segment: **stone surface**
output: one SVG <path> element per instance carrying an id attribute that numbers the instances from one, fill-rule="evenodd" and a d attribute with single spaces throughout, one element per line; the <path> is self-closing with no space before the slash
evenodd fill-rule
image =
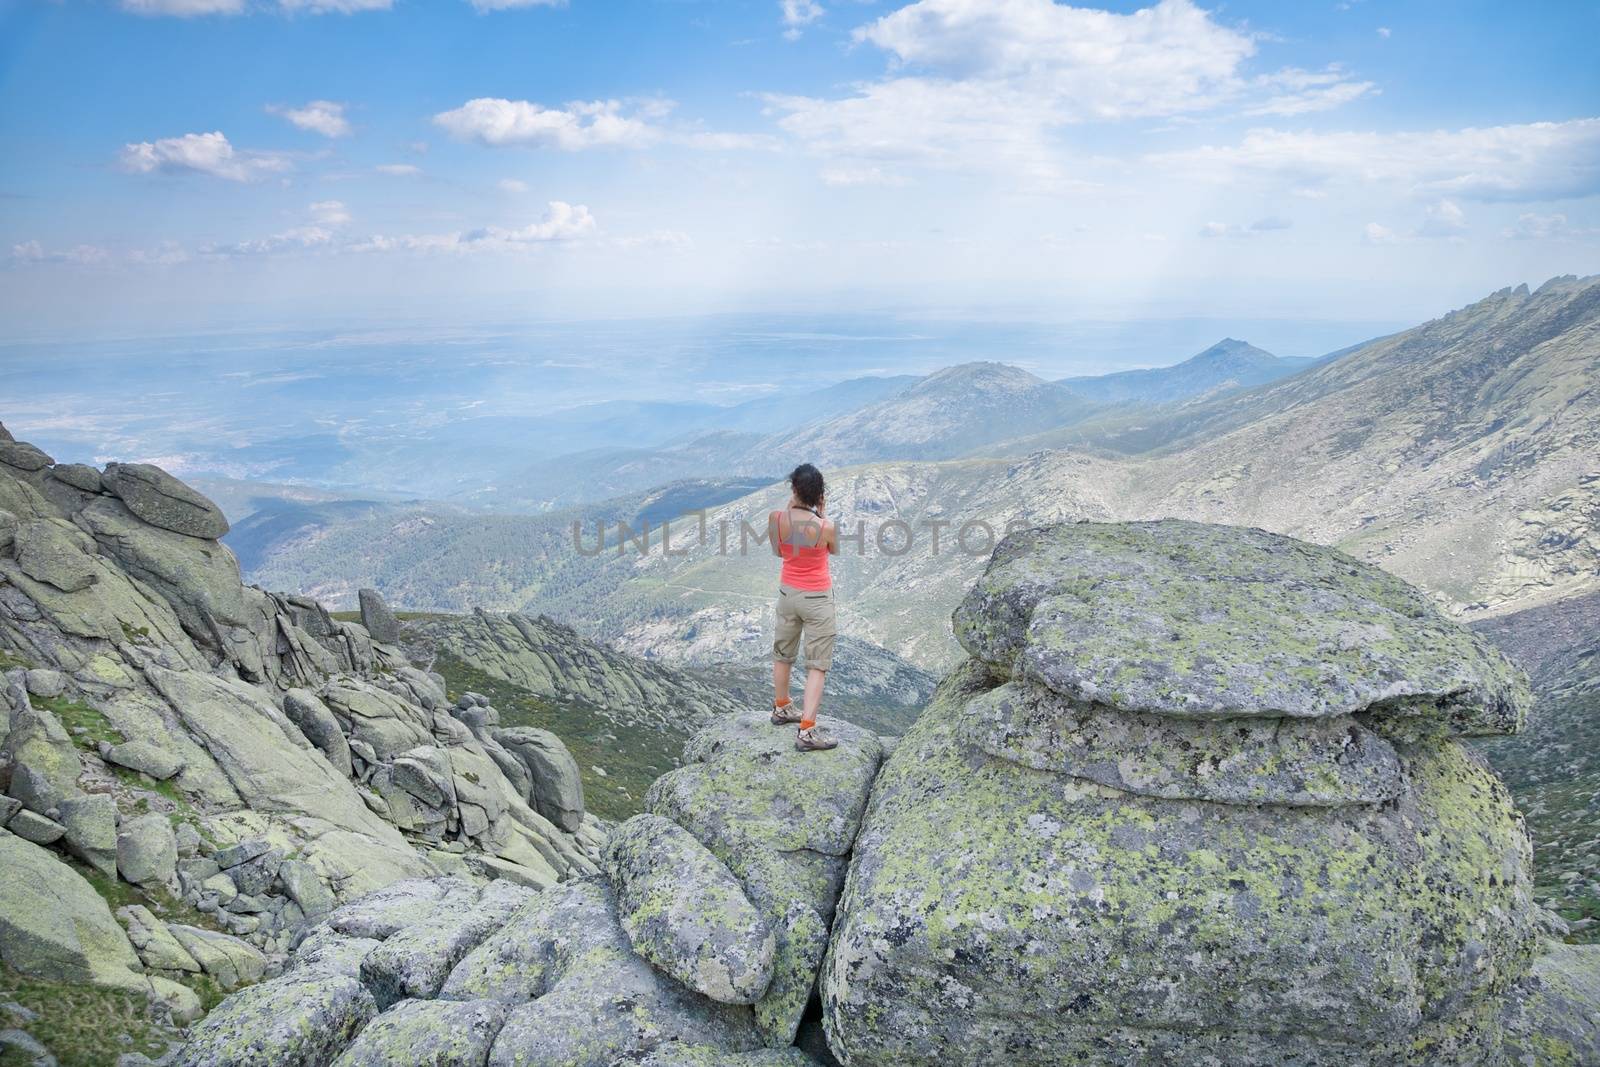
<path id="1" fill-rule="evenodd" d="M 116 840 L 116 861 L 118 872 L 124 880 L 137 885 L 162 885 L 173 881 L 178 857 L 174 831 L 167 817 L 159 814 L 150 814 L 125 820 L 119 829 Z"/>
<path id="2" fill-rule="evenodd" d="M 180 1067 L 325 1067 L 377 1012 L 371 996 L 357 980 L 339 975 L 313 974 L 303 976 L 289 975 L 251 987 L 227 999 L 190 1032 L 189 1039 L 173 1062 Z"/>
<path id="3" fill-rule="evenodd" d="M 196 538 L 218 539 L 228 532 L 229 525 L 221 510 L 206 497 L 154 465 L 113 463 L 106 467 L 103 477 L 105 487 L 123 501 L 134 515 L 156 527 Z"/>
<path id="4" fill-rule="evenodd" d="M 346 738 L 333 714 L 322 700 L 306 689 L 291 689 L 284 696 L 284 713 L 302 732 L 311 743 L 320 749 L 339 773 L 347 777 L 352 774 L 350 749 Z"/>
<path id="5" fill-rule="evenodd" d="M 26 840 L 39 845 L 49 845 L 61 839 L 66 831 L 61 824 L 23 808 L 4 824 L 6 830 Z"/>
<path id="6" fill-rule="evenodd" d="M 51 476 L 68 485 L 86 492 L 99 493 L 103 488 L 101 473 L 95 468 L 85 464 L 61 463 L 51 468 Z"/>
<path id="7" fill-rule="evenodd" d="M 1546 941 L 1529 977 L 1514 989 L 1508 999 L 1505 1018 L 1505 1062 L 1520 1067 L 1572 1067 L 1600 1063 L 1600 945 L 1569 945 Z"/>
<path id="8" fill-rule="evenodd" d="M 173 923 L 166 928 L 195 962 L 225 990 L 233 990 L 260 980 L 265 975 L 267 963 L 265 956 L 255 947 L 240 939 L 220 932 Z"/>
<path id="9" fill-rule="evenodd" d="M 80 532 L 64 521 L 52 518 L 19 522 L 14 535 L 14 551 L 17 565 L 27 576 L 65 593 L 76 593 L 87 589 L 99 580 L 99 572 L 93 558 L 85 550 L 87 541 Z"/>
<path id="10" fill-rule="evenodd" d="M 113 798 L 108 794 L 77 795 L 63 800 L 58 805 L 59 821 L 65 829 L 64 842 L 68 851 L 110 878 L 117 877 L 117 808 Z"/>
<path id="11" fill-rule="evenodd" d="M 177 972 L 200 973 L 203 968 L 185 949 L 162 921 L 142 905 L 132 905 L 117 909 L 117 916 L 124 924 L 129 939 L 145 966 L 153 970 Z"/>
<path id="12" fill-rule="evenodd" d="M 493 730 L 493 737 L 526 767 L 531 783 L 530 803 L 540 814 L 567 832 L 575 832 L 582 823 L 585 807 L 581 772 L 566 746 L 551 732 L 532 726 Z"/>
<path id="13" fill-rule="evenodd" d="M 988 567 L 953 615 L 956 636 L 966 650 L 1002 675 L 1030 678 L 1075 702 L 1110 705 L 1126 711 L 1183 717 L 1320 717 L 1363 712 L 1389 717 L 1442 716 L 1460 733 L 1506 733 L 1518 728 L 1530 697 L 1525 679 L 1484 639 L 1441 616 L 1424 594 L 1391 575 L 1330 549 L 1260 531 L 1167 520 L 1153 523 L 1070 523 L 1014 533 L 999 544 Z"/>
<path id="14" fill-rule="evenodd" d="M 588 879 L 567 883 L 543 893 L 470 954 L 454 969 L 440 996 L 450 999 L 491 998 L 516 1002 L 490 1056 L 489 1064 L 601 1067 L 637 1059 L 644 1053 L 669 1042 L 706 1044 L 737 1053 L 760 1046 L 750 1009 L 716 1003 L 661 975 L 635 954 L 617 918 L 615 900 L 603 880 Z"/>
<path id="15" fill-rule="evenodd" d="M 303 916 L 309 920 L 319 919 L 333 910 L 337 903 L 332 893 L 309 865 L 296 860 L 286 860 L 280 866 L 278 876 L 287 894 L 301 910 Z"/>
<path id="16" fill-rule="evenodd" d="M 503 1002 L 488 1000 L 456 1001 L 406 1000 L 369 1023 L 335 1063 L 333 1067 L 390 1067 L 399 1063 L 415 1067 L 461 1067 L 485 1062 L 504 1022 L 509 1007 Z"/>
<path id="17" fill-rule="evenodd" d="M 130 741 L 111 746 L 103 753 L 106 761 L 147 775 L 158 782 L 174 778 L 185 766 L 184 760 L 171 750 L 147 741 Z"/>
<path id="18" fill-rule="evenodd" d="M 1052 691 L 1025 682 L 1012 682 L 974 699 L 964 711 L 960 731 L 963 740 L 988 753 L 1025 766 L 1065 774 L 1147 796 L 1241 804 L 1266 803 L 1319 807 L 1393 800 L 1401 789 L 1401 765 L 1392 745 L 1348 715 L 1312 720 L 1285 731 L 1279 719 L 1200 720 L 1067 706 Z"/>
<path id="19" fill-rule="evenodd" d="M 53 459 L 47 454 L 29 443 L 5 440 L 0 442 L 0 463 L 25 471 L 35 471 L 44 469 L 53 463 Z"/>
<path id="20" fill-rule="evenodd" d="M 0 961 L 14 971 L 51 981 L 87 984 L 140 991 L 147 987 L 139 973 L 140 959 L 103 899 L 73 869 L 46 850 L 5 831 L 0 831 Z"/>
<path id="21" fill-rule="evenodd" d="M 67 685 L 67 678 L 62 672 L 45 668 L 37 668 L 26 671 L 26 689 L 30 695 L 46 699 L 58 697 L 64 693 Z"/>
<path id="22" fill-rule="evenodd" d="M 56 718 L 46 710 L 32 707 L 19 691 L 21 687 L 13 686 L 13 701 L 8 720 L 8 730 L 0 754 L 10 766 L 10 781 L 7 793 L 28 809 L 42 815 L 59 808 L 63 801 L 80 793 L 77 782 L 82 769 L 75 746 Z"/>
<path id="23" fill-rule="evenodd" d="M 772 727 L 766 712 L 744 712 L 721 718 L 696 734 L 685 748 L 685 765 L 659 778 L 646 797 L 646 809 L 682 825 L 730 868 L 776 935 L 773 981 L 756 1008 L 756 1018 L 769 1045 L 791 1044 L 815 985 L 850 852 L 882 757 L 877 737 L 844 721 L 829 722 L 840 747 L 826 752 L 800 753 L 793 748 L 791 731 Z"/>
<path id="24" fill-rule="evenodd" d="M 773 978 L 774 934 L 727 867 L 685 830 L 661 816 L 644 814 L 620 824 L 609 837 L 605 866 L 615 889 L 621 922 L 636 952 L 661 970 L 711 999 L 730 1004 L 752 1004 L 762 997 Z"/>
<path id="25" fill-rule="evenodd" d="M 995 685 L 976 662 L 951 677 L 880 775 L 857 844 L 821 984 L 830 1044 L 854 1067 L 905 1065 L 1190 1062 L 1333 1064 L 1476 1062 L 1494 1043 L 1496 999 L 1526 968 L 1532 945 L 1528 841 L 1502 784 L 1454 742 L 1438 737 L 1398 745 L 1403 789 L 1390 805 L 1307 808 L 1179 802 L 1143 797 L 989 756 L 959 735 L 966 707 Z"/>
<path id="26" fill-rule="evenodd" d="M 341 907 L 328 918 L 326 924 L 331 930 L 348 937 L 366 938 L 383 941 L 407 926 L 423 922 L 440 909 L 442 902 L 449 898 L 453 905 L 463 899 L 475 899 L 476 891 L 469 883 L 458 880 L 409 879 L 390 884 L 384 888 Z"/>
<path id="27" fill-rule="evenodd" d="M 325 926 L 320 926 L 310 931 L 295 949 L 288 969 L 294 971 L 319 971 L 359 978 L 361 965 L 367 954 L 378 947 L 382 942 L 369 938 L 346 937 Z"/>
<path id="28" fill-rule="evenodd" d="M 505 881 L 491 882 L 482 892 L 439 909 L 423 920 L 397 931 L 364 957 L 360 976 L 382 1010 L 402 1000 L 435 997 L 457 963 L 483 940 L 503 926 L 513 912 L 532 897 L 532 891 Z"/>
<path id="29" fill-rule="evenodd" d="M 388 607 L 380 593 L 375 589 L 363 588 L 358 591 L 359 608 L 361 621 L 373 640 L 388 644 L 397 644 L 400 638 L 400 622 Z"/>
<path id="30" fill-rule="evenodd" d="M 769 1049 L 740 1053 L 731 1053 L 713 1046 L 675 1044 L 661 1047 L 639 1060 L 641 1067 L 817 1067 L 817 1061 L 798 1048 Z"/>

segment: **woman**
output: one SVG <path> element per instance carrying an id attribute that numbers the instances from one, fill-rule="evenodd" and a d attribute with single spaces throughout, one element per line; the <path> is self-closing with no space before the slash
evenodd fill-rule
<path id="1" fill-rule="evenodd" d="M 786 508 L 770 512 L 768 524 L 769 544 L 782 561 L 774 642 L 774 705 L 770 720 L 776 725 L 798 724 L 795 746 L 799 751 L 821 751 L 837 747 L 838 741 L 816 731 L 817 712 L 832 657 L 836 631 L 836 620 L 828 557 L 838 552 L 837 527 L 824 516 L 825 486 L 821 472 L 811 464 L 801 464 L 790 474 L 791 497 Z M 795 714 L 790 696 L 791 671 L 803 635 L 807 670 L 801 714 Z"/>

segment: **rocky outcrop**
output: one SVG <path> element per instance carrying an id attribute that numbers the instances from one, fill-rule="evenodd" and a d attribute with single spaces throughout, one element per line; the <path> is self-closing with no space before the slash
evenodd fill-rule
<path id="1" fill-rule="evenodd" d="M 825 1022 L 833 1049 L 850 1065 L 1020 1063 L 1450 1063 L 1492 1061 L 1499 1053 L 1501 1000 L 1527 972 L 1534 949 L 1529 842 L 1504 788 L 1451 735 L 1517 728 L 1527 687 L 1496 651 L 1441 618 L 1404 583 L 1334 552 L 1256 531 L 1158 523 L 1054 526 L 1008 537 L 955 615 L 956 632 L 973 658 L 949 678 L 878 780 L 856 848 L 823 979 Z"/>
<path id="2" fill-rule="evenodd" d="M 442 679 L 411 667 L 402 650 L 359 624 L 337 621 L 316 601 L 243 586 L 233 554 L 216 540 L 228 527 L 216 505 L 155 466 L 115 463 L 104 471 L 58 464 L 24 443 L 7 441 L 0 462 L 0 815 L 6 849 L 27 859 L 6 869 L 0 900 L 0 956 L 24 973 L 145 992 L 174 1019 L 199 1015 L 200 1000 L 177 981 L 209 979 L 226 988 L 244 987 L 280 970 L 303 925 L 396 880 L 456 874 L 512 894 L 595 873 L 604 835 L 566 779 L 561 742 L 544 738 L 537 770 L 451 710 Z M 465 952 L 475 941 L 444 933 L 395 966 L 385 1004 L 442 981 L 449 970 L 433 958 L 450 944 Z M 327 982 L 312 989 L 330 1026 L 353 1032 L 378 1005 Z M 139 902 L 119 910 L 126 935 L 80 871 L 125 883 L 117 892 Z M 316 1041 L 281 1056 L 324 1063 Z M 497 716 L 474 701 L 479 725 Z"/>
<path id="3" fill-rule="evenodd" d="M 101 480 L 104 487 L 124 502 L 132 513 L 153 526 L 197 538 L 215 540 L 228 533 L 229 525 L 220 509 L 208 499 L 154 465 L 137 463 L 127 464 L 113 463 L 107 467 Z M 71 484 L 70 472 L 66 481 Z"/>
<path id="4" fill-rule="evenodd" d="M 832 1057 L 853 1067 L 893 1064 L 1477 1064 L 1586 1061 L 1596 1044 L 1597 966 L 1591 953 L 1538 944 L 1527 835 L 1504 787 L 1456 738 L 1518 727 L 1526 684 L 1488 645 L 1442 620 L 1409 587 L 1334 552 L 1252 531 L 1162 523 L 1046 528 L 1007 538 L 955 619 L 971 659 L 945 680 L 933 704 L 888 758 L 877 736 L 836 721 L 837 750 L 804 754 L 760 711 L 724 715 L 705 726 L 606 848 L 586 819 L 569 835 L 531 803 L 541 771 L 486 699 L 469 693 L 450 703 L 434 678 L 403 665 L 316 675 L 283 711 L 262 685 L 179 660 L 120 662 L 172 706 L 224 702 L 200 724 L 172 709 L 183 736 L 197 738 L 173 782 L 220 810 L 201 821 L 214 841 L 178 843 L 180 888 L 277 953 L 195 1031 L 177 1063 L 783 1064 Z M 144 979 L 223 969 L 215 937 L 130 911 L 124 916 Z M 391 833 L 425 869 L 384 871 L 375 893 L 337 855 L 367 846 L 373 863 L 389 858 Z M 302 604 L 300 633 L 326 651 L 339 633 Z M 281 757 L 300 789 L 249 752 Z M 349 773 L 333 769 L 334 736 L 345 739 Z"/>
<path id="5" fill-rule="evenodd" d="M 605 866 L 616 893 L 620 920 L 636 953 L 698 993 L 725 1004 L 753 1004 L 765 994 L 773 977 L 774 936 L 729 870 L 688 832 L 660 816 L 645 814 L 622 823 L 609 838 Z"/>
<path id="6" fill-rule="evenodd" d="M 549 731 L 533 727 L 492 729 L 492 738 L 514 757 L 528 781 L 527 798 L 539 813 L 569 832 L 576 832 L 582 825 L 585 804 L 582 779 L 578 765 L 560 739 Z"/>
<path id="7" fill-rule="evenodd" d="M 141 991 L 149 987 L 141 975 L 141 961 L 106 904 L 83 879 L 48 851 L 0 829 L 0 947 L 0 962 L 22 974 L 59 982 L 80 983 Z"/>
<path id="8" fill-rule="evenodd" d="M 732 871 L 776 936 L 773 981 L 755 1007 L 757 1021 L 768 1044 L 780 1046 L 792 1043 L 807 1005 L 812 998 L 850 854 L 883 754 L 878 738 L 845 722 L 831 721 L 827 728 L 842 742 L 838 748 L 824 753 L 796 753 L 791 730 L 773 728 L 766 714 L 746 712 L 717 721 L 692 738 L 684 753 L 685 765 L 659 778 L 646 798 L 646 808 L 683 826 Z"/>
<path id="9" fill-rule="evenodd" d="M 407 1062 L 606 1067 L 619 1063 L 803 1066 L 817 1062 L 792 1044 L 816 980 L 846 861 L 882 752 L 874 736 L 840 723 L 841 748 L 825 753 L 796 753 L 791 730 L 773 727 L 764 716 L 746 714 L 713 722 L 689 744 L 685 767 L 660 780 L 650 802 L 661 813 L 637 816 L 613 831 L 605 856 L 606 877 L 577 879 L 525 895 L 515 912 L 487 902 L 501 882 L 483 891 L 455 879 L 408 880 L 344 905 L 308 929 L 278 983 L 290 990 L 316 974 L 358 978 L 383 1011 L 340 1053 L 339 1063 Z M 292 1061 L 307 1032 L 330 1057 L 344 1034 L 314 996 L 297 1027 L 265 1035 Z M 194 1063 L 226 1046 L 218 1035 L 242 1033 L 257 1010 L 255 1000 L 227 1001 L 204 1023 L 200 1041 L 185 1053 Z M 467 699 L 461 721 L 492 728 L 469 710 L 484 706 Z"/>
<path id="10" fill-rule="evenodd" d="M 389 644 L 396 644 L 400 639 L 401 634 L 399 621 L 387 605 L 380 593 L 375 589 L 361 588 L 358 595 L 361 622 L 374 640 Z"/>
<path id="11" fill-rule="evenodd" d="M 701 725 L 741 707 L 726 690 L 647 660 L 642 661 L 584 639 L 567 626 L 543 616 L 491 614 L 480 610 L 469 616 L 418 621 L 410 627 L 416 643 L 428 651 L 470 662 L 475 668 L 539 696 L 591 706 L 596 715 L 623 726 Z"/>

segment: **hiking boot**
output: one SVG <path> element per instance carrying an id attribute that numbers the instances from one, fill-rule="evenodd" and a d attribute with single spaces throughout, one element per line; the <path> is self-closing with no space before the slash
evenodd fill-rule
<path id="1" fill-rule="evenodd" d="M 799 751 L 823 751 L 832 749 L 837 747 L 838 743 L 837 739 L 823 735 L 814 728 L 798 730 L 794 747 Z"/>
<path id="2" fill-rule="evenodd" d="M 797 724 L 802 721 L 802 712 L 792 703 L 779 707 L 774 705 L 771 715 L 771 724 L 778 725 Z"/>

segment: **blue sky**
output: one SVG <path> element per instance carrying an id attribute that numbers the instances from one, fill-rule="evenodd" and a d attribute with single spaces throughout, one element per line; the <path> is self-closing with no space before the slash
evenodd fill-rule
<path id="1" fill-rule="evenodd" d="M 1041 0 L 747 0 L 569 0 L 565 5 L 493 0 L 0 0 L 0 334 L 18 336 L 260 325 L 843 308 L 1045 317 L 1222 314 L 1405 321 L 1436 313 L 1503 285 L 1600 269 L 1600 5 L 1351 2 L 1067 5 Z"/>

